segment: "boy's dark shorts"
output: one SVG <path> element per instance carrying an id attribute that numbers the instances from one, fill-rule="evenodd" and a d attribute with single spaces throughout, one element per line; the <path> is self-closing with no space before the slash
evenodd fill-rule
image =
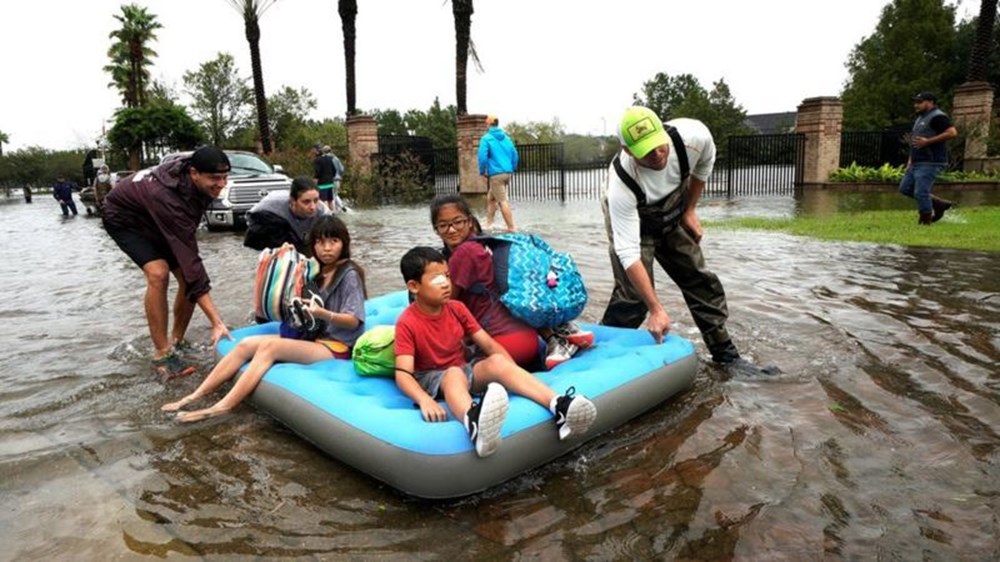
<path id="1" fill-rule="evenodd" d="M 114 227 L 105 223 L 105 229 L 110 236 L 124 253 L 129 256 L 136 265 L 141 268 L 149 262 L 157 260 L 165 260 L 168 264 L 168 268 L 172 271 L 180 267 L 177 260 L 165 241 L 153 241 L 133 231 Z"/>

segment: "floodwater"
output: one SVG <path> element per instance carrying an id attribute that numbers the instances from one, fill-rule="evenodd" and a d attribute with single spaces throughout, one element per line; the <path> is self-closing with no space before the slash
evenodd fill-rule
<path id="1" fill-rule="evenodd" d="M 150 557 L 225 559 L 568 559 L 915 560 L 995 559 L 1000 556 L 1000 264 L 997 254 L 821 242 L 772 233 L 708 230 L 703 243 L 708 263 L 721 277 L 729 294 L 730 330 L 745 355 L 780 366 L 785 374 L 768 380 L 731 379 L 703 360 L 693 389 L 565 456 L 482 494 L 454 501 L 426 502 L 409 498 L 325 455 L 249 405 L 224 418 L 183 427 L 158 411 L 161 404 L 185 394 L 197 384 L 196 378 L 162 383 L 150 376 L 141 274 L 104 234 L 97 219 L 62 219 L 55 203 L 40 197 L 31 206 L 15 199 L 0 203 L 0 314 L 4 322 L 0 344 L 0 560 L 102 560 Z M 575 255 L 593 295 L 583 319 L 598 320 L 612 286 L 597 201 L 567 204 L 519 203 L 514 210 L 519 224 Z M 424 207 L 395 207 L 361 211 L 348 217 L 357 257 L 367 269 L 371 294 L 402 288 L 397 259 L 410 245 L 437 243 Z M 248 323 L 255 252 L 242 247 L 239 235 L 205 233 L 200 243 L 222 315 L 232 326 Z M 804 203 L 780 198 L 703 204 L 702 218 L 795 213 Z M 702 359 L 707 353 L 676 290 L 661 273 L 658 289 L 682 334 L 696 341 Z M 207 324 L 198 312 L 190 332 L 206 368 L 212 363 Z"/>

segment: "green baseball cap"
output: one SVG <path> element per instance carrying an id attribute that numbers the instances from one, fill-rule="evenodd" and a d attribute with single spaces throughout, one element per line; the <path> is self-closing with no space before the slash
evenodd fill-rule
<path id="1" fill-rule="evenodd" d="M 622 143 L 635 158 L 642 158 L 656 148 L 669 142 L 669 138 L 659 117 L 650 109 L 640 106 L 634 106 L 627 109 L 620 123 L 619 137 Z"/>

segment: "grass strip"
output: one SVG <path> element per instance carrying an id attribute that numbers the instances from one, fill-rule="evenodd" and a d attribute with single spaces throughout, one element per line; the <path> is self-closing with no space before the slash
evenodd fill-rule
<path id="1" fill-rule="evenodd" d="M 743 218 L 704 222 L 707 227 L 727 229 L 746 229 L 783 232 L 795 235 L 834 241 L 852 241 L 922 247 L 946 248 L 993 252 L 1000 252 L 1000 207 L 971 207 L 948 211 L 942 220 L 929 226 L 917 225 L 917 211 L 869 211 L 854 213 L 838 213 L 834 215 L 817 217 L 773 218 Z"/>

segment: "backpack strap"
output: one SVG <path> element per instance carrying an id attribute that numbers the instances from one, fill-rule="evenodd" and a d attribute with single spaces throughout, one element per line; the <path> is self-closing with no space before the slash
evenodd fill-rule
<path id="1" fill-rule="evenodd" d="M 676 128 L 672 126 L 666 126 L 666 131 L 671 139 L 676 154 L 677 154 L 681 175 L 681 186 L 690 174 L 690 170 L 688 157 L 683 140 Z M 620 161 L 620 155 L 616 155 L 612 162 L 617 175 L 622 182 L 632 191 L 636 198 L 638 207 L 643 207 L 647 203 L 645 194 L 634 178 L 625 171 Z"/>

